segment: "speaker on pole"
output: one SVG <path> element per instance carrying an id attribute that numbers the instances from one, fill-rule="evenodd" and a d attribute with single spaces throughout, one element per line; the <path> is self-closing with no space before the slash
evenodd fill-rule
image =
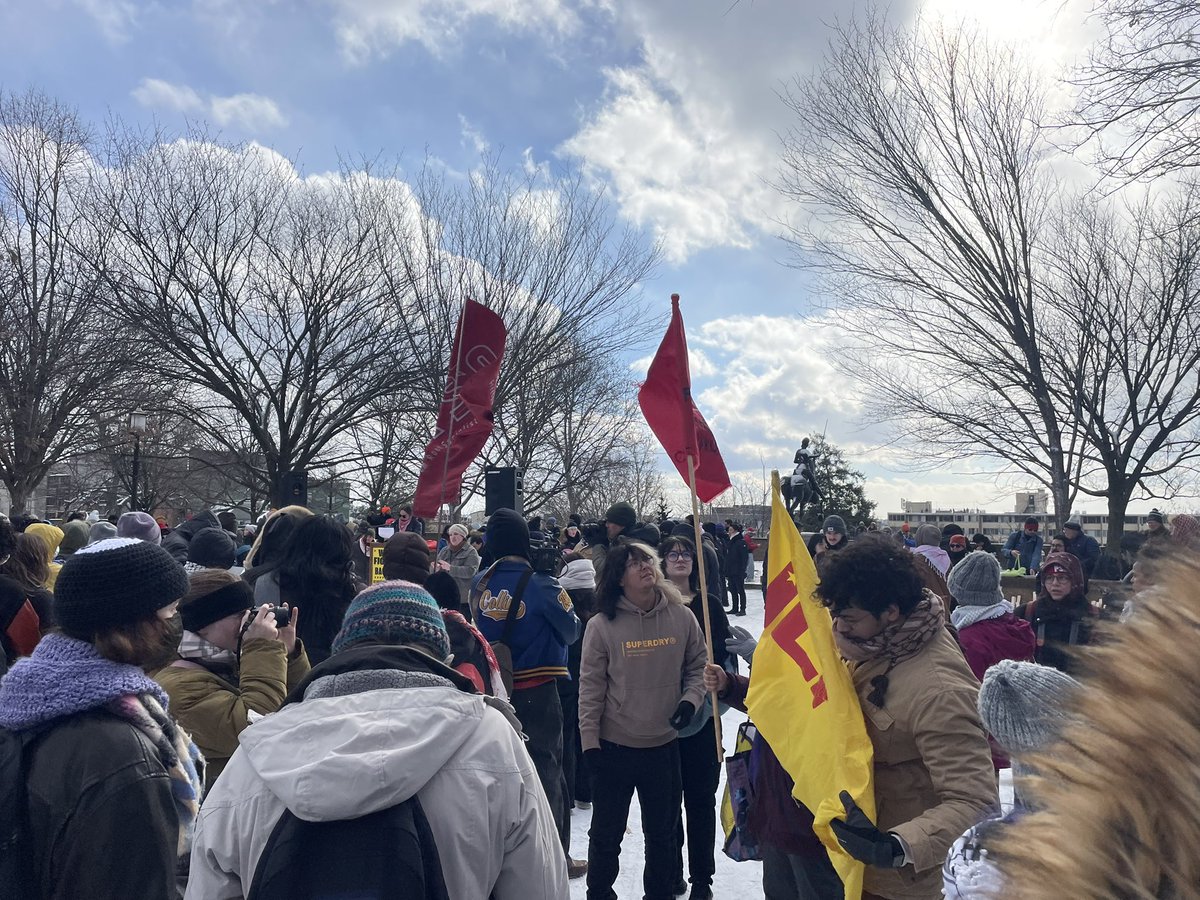
<path id="1" fill-rule="evenodd" d="M 523 515 L 523 470 L 515 467 L 488 468 L 485 472 L 485 515 L 490 516 L 499 509 L 511 509 Z"/>
<path id="2" fill-rule="evenodd" d="M 279 497 L 283 505 L 291 505 L 308 506 L 308 494 L 307 471 L 299 468 L 299 470 L 285 470 L 280 473 Z"/>

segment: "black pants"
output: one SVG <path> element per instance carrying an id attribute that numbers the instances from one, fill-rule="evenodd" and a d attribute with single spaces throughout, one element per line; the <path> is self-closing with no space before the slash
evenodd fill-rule
<path id="1" fill-rule="evenodd" d="M 578 693 L 560 690 L 559 695 L 562 711 L 562 766 L 566 806 L 568 810 L 573 808 L 578 795 L 577 787 L 578 781 L 578 769 L 581 753 L 578 732 Z M 578 799 L 589 800 L 590 795 Z"/>
<path id="2" fill-rule="evenodd" d="M 844 892 L 842 883 L 827 854 L 812 857 L 789 854 L 764 843 L 761 848 L 763 865 L 763 887 L 765 900 L 842 900 Z"/>
<path id="3" fill-rule="evenodd" d="M 569 856 L 570 838 L 570 810 L 566 803 L 567 794 L 562 765 L 562 710 L 556 684 L 551 681 L 536 687 L 513 691 L 512 704 L 528 740 L 526 746 L 537 771 L 557 827 L 564 852 Z"/>
<path id="4" fill-rule="evenodd" d="M 745 573 L 743 572 L 736 577 L 731 576 L 728 580 L 728 585 L 732 600 L 732 605 L 731 612 L 744 614 L 746 610 Z"/>
<path id="5" fill-rule="evenodd" d="M 717 801 L 716 794 L 720 776 L 720 762 L 716 754 L 715 727 L 711 717 L 704 727 L 694 735 L 678 739 L 679 749 L 683 803 L 686 821 L 686 838 L 689 880 L 692 885 L 711 886 L 715 869 L 715 854 L 717 815 Z M 683 881 L 683 850 L 685 838 L 684 822 L 681 818 L 676 830 L 675 883 Z"/>
<path id="6" fill-rule="evenodd" d="M 587 900 L 618 900 L 612 888 L 619 872 L 619 858 L 633 792 L 637 791 L 645 840 L 644 900 L 673 900 L 676 880 L 674 871 L 675 837 L 681 802 L 681 780 L 678 740 L 656 748 L 628 748 L 602 740 L 600 756 L 592 770 L 594 793 L 588 857 Z"/>

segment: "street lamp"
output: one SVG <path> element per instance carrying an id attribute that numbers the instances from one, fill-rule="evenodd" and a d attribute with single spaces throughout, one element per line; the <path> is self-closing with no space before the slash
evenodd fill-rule
<path id="1" fill-rule="evenodd" d="M 129 414 L 128 430 L 134 437 L 134 447 L 132 461 L 132 488 L 130 496 L 130 511 L 138 511 L 138 488 L 140 453 L 140 438 L 147 430 L 147 414 L 140 411 L 134 411 Z"/>

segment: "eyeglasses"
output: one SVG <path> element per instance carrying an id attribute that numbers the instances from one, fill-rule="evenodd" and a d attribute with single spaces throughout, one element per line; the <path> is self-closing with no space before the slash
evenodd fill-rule
<path id="1" fill-rule="evenodd" d="M 1071 579 L 1069 575 L 1065 574 L 1054 573 L 1052 574 L 1047 574 L 1043 576 L 1043 583 L 1047 584 L 1053 582 L 1057 583 L 1061 582 L 1066 583 L 1070 583 Z"/>
<path id="2" fill-rule="evenodd" d="M 626 563 L 626 569 L 635 568 L 641 566 L 652 565 L 653 561 L 650 557 L 644 556 L 630 556 Z"/>
<path id="3" fill-rule="evenodd" d="M 672 550 L 667 553 L 666 557 L 668 561 L 690 561 L 693 559 L 693 555 L 690 551 L 682 550 Z"/>

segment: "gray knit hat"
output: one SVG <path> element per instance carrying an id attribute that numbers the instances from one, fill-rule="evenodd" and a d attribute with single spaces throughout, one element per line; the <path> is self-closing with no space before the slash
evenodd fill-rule
<path id="1" fill-rule="evenodd" d="M 936 547 L 940 545 L 942 534 L 936 525 L 928 524 L 924 524 L 918 528 L 915 537 L 917 546 L 932 546 Z"/>
<path id="2" fill-rule="evenodd" d="M 972 552 L 963 557 L 951 570 L 947 582 L 950 593 L 960 606 L 990 606 L 1004 600 L 1000 587 L 1000 566 L 994 555 L 983 552 Z"/>
<path id="3" fill-rule="evenodd" d="M 989 668 L 985 673 L 978 697 L 978 707 L 984 726 L 1002 747 L 1017 756 L 1045 749 L 1055 740 L 1071 719 L 1074 692 L 1081 686 L 1073 678 L 1053 668 L 1028 662 L 1004 660 Z"/>
<path id="4" fill-rule="evenodd" d="M 161 531 L 155 519 L 147 513 L 140 511 L 129 511 L 121 515 L 117 523 L 117 536 L 124 538 L 133 538 L 159 545 L 161 541 Z"/>

